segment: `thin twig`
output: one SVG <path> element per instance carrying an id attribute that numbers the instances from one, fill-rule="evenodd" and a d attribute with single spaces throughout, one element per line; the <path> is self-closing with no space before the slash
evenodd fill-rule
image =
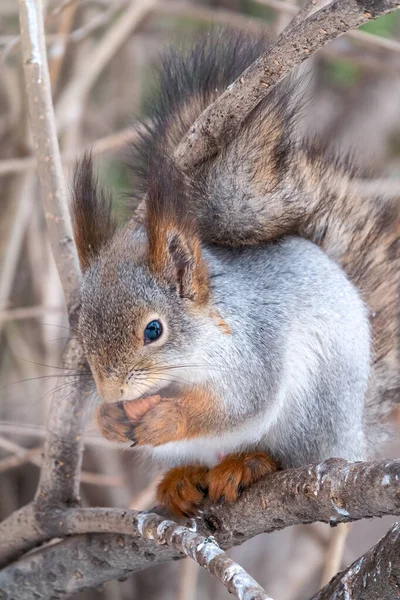
<path id="1" fill-rule="evenodd" d="M 177 596 L 177 600 L 196 600 L 196 590 L 198 579 L 200 572 L 199 565 L 194 561 L 188 560 L 184 560 L 181 564 L 179 583 L 179 587 Z"/>
<path id="2" fill-rule="evenodd" d="M 37 306 L 26 307 L 16 308 L 11 308 L 7 310 L 0 311 L 0 321 L 9 321 L 29 319 L 34 318 L 38 318 L 48 314 L 59 314 L 65 312 L 65 307 L 60 305 L 61 306 L 44 306 L 41 305 Z"/>
<path id="3" fill-rule="evenodd" d="M 337 527 L 332 529 L 325 559 L 325 563 L 321 580 L 321 587 L 325 586 L 339 570 L 342 563 L 345 546 L 346 541 L 351 527 L 349 523 L 340 523 Z"/>
<path id="4" fill-rule="evenodd" d="M 58 41 L 49 50 L 50 61 L 49 62 L 49 70 L 51 85 L 53 92 L 57 89 L 58 82 L 62 67 L 67 47 L 69 34 L 71 29 L 78 5 L 78 0 L 74 0 L 68 4 L 62 12 L 58 30 Z"/>
<path id="5" fill-rule="evenodd" d="M 89 145 L 85 149 L 62 153 L 61 158 L 63 163 L 68 164 L 74 162 L 77 156 L 86 149 L 91 150 L 94 156 L 100 155 L 109 152 L 113 152 L 133 142 L 137 139 L 140 132 L 143 126 L 139 125 L 126 128 L 101 138 Z M 6 159 L 0 162 L 0 176 L 12 173 L 16 173 L 35 166 L 36 162 L 35 157 L 26 157 L 22 158 Z"/>
<path id="6" fill-rule="evenodd" d="M 157 478 L 153 478 L 147 486 L 135 497 L 133 499 L 130 504 L 130 509 L 135 510 L 146 510 L 153 506 L 156 500 Z"/>
<path id="7" fill-rule="evenodd" d="M 188 528 L 180 526 L 173 522 L 151 514 L 142 514 L 138 520 L 138 529 L 142 536 L 161 545 L 166 544 L 171 547 L 178 550 L 195 561 L 223 584 L 229 592 L 242 599 L 263 600 L 272 600 L 252 577 L 238 564 L 233 561 L 219 546 L 213 537 L 205 538 Z"/>
<path id="8" fill-rule="evenodd" d="M 20 253 L 25 234 L 33 207 L 33 199 L 32 195 L 36 181 L 34 174 L 31 171 L 19 177 L 21 178 L 14 182 L 15 196 L 15 203 L 9 207 L 14 211 L 12 223 L 8 236 L 8 241 L 0 265 L 1 269 L 0 290 L 0 311 L 6 307 L 12 287 Z"/>
<path id="9" fill-rule="evenodd" d="M 185 17 L 193 19 L 203 20 L 207 22 L 217 23 L 228 26 L 233 29 L 239 29 L 254 33 L 259 35 L 263 33 L 267 35 L 269 28 L 269 24 L 262 20 L 229 10 L 213 6 L 212 8 L 202 5 L 176 0 L 168 0 L 168 2 L 160 3 L 157 9 L 157 13 L 167 17 L 171 16 L 174 17 L 179 16 L 180 18 Z"/>
<path id="10" fill-rule="evenodd" d="M 133 31 L 157 4 L 157 0 L 143 0 L 139 3 L 132 2 L 111 27 L 106 32 L 90 54 L 83 59 L 80 68 L 80 75 L 73 80 L 63 91 L 57 104 L 57 127 L 59 132 L 63 131 L 77 118 L 71 107 L 83 104 L 85 98 L 103 70 L 117 51 Z"/>
<path id="11" fill-rule="evenodd" d="M 36 458 L 41 455 L 40 454 L 43 448 L 39 447 L 28 450 L 26 450 L 24 454 L 20 455 L 15 454 L 7 457 L 0 460 L 0 473 L 3 473 L 9 470 L 14 469 L 20 467 Z"/>
<path id="12" fill-rule="evenodd" d="M 15 435 L 27 437 L 37 437 L 43 439 L 46 437 L 47 431 L 45 427 L 38 425 L 17 423 L 9 421 L 0 421 L 0 432 Z M 85 432 L 84 439 L 85 445 L 93 445 L 103 447 L 121 449 L 128 451 L 125 444 L 115 442 L 111 442 L 102 437 L 96 432 Z"/>
<path id="13" fill-rule="evenodd" d="M 67 195 L 57 137 L 51 93 L 51 88 L 46 54 L 42 4 L 41 0 L 19 0 L 22 49 L 27 96 L 34 147 L 42 189 L 42 194 L 45 216 L 48 228 L 50 242 L 62 285 L 67 304 L 70 308 L 75 303 L 80 275 L 76 249 L 73 241 L 71 221 L 68 206 Z"/>

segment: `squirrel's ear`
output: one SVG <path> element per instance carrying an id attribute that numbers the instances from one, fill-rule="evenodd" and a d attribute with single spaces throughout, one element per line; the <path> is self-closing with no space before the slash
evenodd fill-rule
<path id="1" fill-rule="evenodd" d="M 163 155 L 158 155 L 157 169 L 150 169 L 150 179 L 146 203 L 147 223 L 149 246 L 149 262 L 151 270 L 157 275 L 175 287 L 181 297 L 203 304 L 208 300 L 209 292 L 209 285 L 207 265 L 202 257 L 200 240 L 196 230 L 196 226 L 190 210 L 190 205 L 184 175 L 180 173 L 168 158 Z"/>
<path id="2" fill-rule="evenodd" d="M 82 272 L 86 270 L 99 252 L 100 248 L 106 244 L 115 233 L 115 225 L 111 216 L 111 199 L 100 186 L 97 178 L 94 174 L 91 153 L 85 153 L 83 157 L 76 165 L 74 174 L 72 198 L 72 217 L 74 237 Z"/>
<path id="3" fill-rule="evenodd" d="M 164 267 L 164 276 L 168 278 L 170 282 L 176 286 L 180 296 L 197 302 L 201 304 L 207 300 L 209 292 L 207 268 L 202 258 L 201 254 L 200 245 L 197 239 L 193 237 L 189 238 L 183 233 L 172 229 L 166 233 L 166 249 Z"/>

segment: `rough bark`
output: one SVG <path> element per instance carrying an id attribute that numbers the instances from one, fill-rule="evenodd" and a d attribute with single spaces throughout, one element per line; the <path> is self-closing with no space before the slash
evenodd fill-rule
<path id="1" fill-rule="evenodd" d="M 205 110 L 190 129 L 176 150 L 175 157 L 180 167 L 187 170 L 199 164 L 217 152 L 219 148 L 233 138 L 237 134 L 242 123 L 249 114 L 270 91 L 296 67 L 318 50 L 341 35 L 380 15 L 396 10 L 400 5 L 399 0 L 336 0 L 308 17 L 290 30 L 290 36 L 282 33 L 274 46 L 261 56 L 211 105 Z"/>
<path id="2" fill-rule="evenodd" d="M 214 536 L 221 548 L 228 549 L 264 532 L 270 532 L 292 525 L 321 521 L 334 525 L 369 517 L 400 514 L 400 459 L 362 463 L 351 463 L 342 459 L 330 459 L 319 464 L 273 474 L 244 493 L 236 503 L 217 506 L 206 504 L 195 520 L 196 530 L 204 536 Z M 70 585 L 77 591 L 103 583 L 109 579 L 124 577 L 129 573 L 182 556 L 176 549 L 172 552 L 161 545 L 154 549 L 153 540 L 142 533 L 145 518 L 150 531 L 160 525 L 161 515 L 118 509 L 88 509 L 72 508 L 54 511 L 48 524 L 49 530 L 47 536 L 39 530 L 40 542 L 70 535 L 74 536 L 58 544 L 45 547 L 27 556 L 0 572 L 0 590 L 11 595 L 22 580 L 28 592 L 42 588 L 40 581 L 48 582 L 56 573 L 58 589 L 69 593 Z M 36 531 L 32 522 L 36 516 L 31 514 L 30 520 L 16 523 L 14 532 L 9 525 L 0 536 L 5 550 L 10 542 L 24 531 Z M 93 573 L 93 554 L 103 563 L 102 568 Z M 77 569 L 81 575 L 77 578 L 73 575 Z"/>
<path id="3" fill-rule="evenodd" d="M 26 90 L 32 135 L 42 190 L 43 207 L 48 229 L 50 243 L 62 284 L 67 306 L 71 309 L 75 304 L 80 274 L 76 248 L 73 240 L 71 220 L 68 208 L 68 198 L 59 149 L 52 101 L 50 80 L 45 45 L 45 38 L 42 14 L 43 8 L 41 0 L 19 0 L 19 7 L 22 51 Z"/>
<path id="4" fill-rule="evenodd" d="M 310 600 L 368 600 L 393 600 L 400 597 L 400 524 L 396 523 L 378 543 L 349 567 L 339 573 L 321 590 Z"/>

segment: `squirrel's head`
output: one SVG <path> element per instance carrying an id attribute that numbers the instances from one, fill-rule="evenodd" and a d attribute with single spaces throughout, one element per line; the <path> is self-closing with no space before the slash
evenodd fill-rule
<path id="1" fill-rule="evenodd" d="M 185 185 L 182 177 L 169 163 L 159 164 L 157 179 L 150 182 L 146 200 L 147 226 L 143 227 L 132 221 L 116 234 L 110 215 L 110 204 L 93 175 L 90 156 L 85 156 L 78 166 L 75 176 L 73 212 L 74 233 L 83 275 L 79 329 L 87 358 L 100 396 L 105 400 L 135 399 L 141 396 L 154 394 L 163 388 L 184 383 L 185 369 L 189 368 L 195 341 L 208 310 L 209 288 L 207 268 L 201 255 L 200 243 L 185 200 Z"/>

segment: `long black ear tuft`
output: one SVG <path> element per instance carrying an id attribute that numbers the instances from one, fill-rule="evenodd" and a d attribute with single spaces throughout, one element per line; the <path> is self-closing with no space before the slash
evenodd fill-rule
<path id="1" fill-rule="evenodd" d="M 72 217 L 74 236 L 82 272 L 86 271 L 103 246 L 111 239 L 115 232 L 116 227 L 111 215 L 111 199 L 101 187 L 96 176 L 93 171 L 93 163 L 91 153 L 87 152 L 77 164 L 74 171 L 72 201 Z"/>

